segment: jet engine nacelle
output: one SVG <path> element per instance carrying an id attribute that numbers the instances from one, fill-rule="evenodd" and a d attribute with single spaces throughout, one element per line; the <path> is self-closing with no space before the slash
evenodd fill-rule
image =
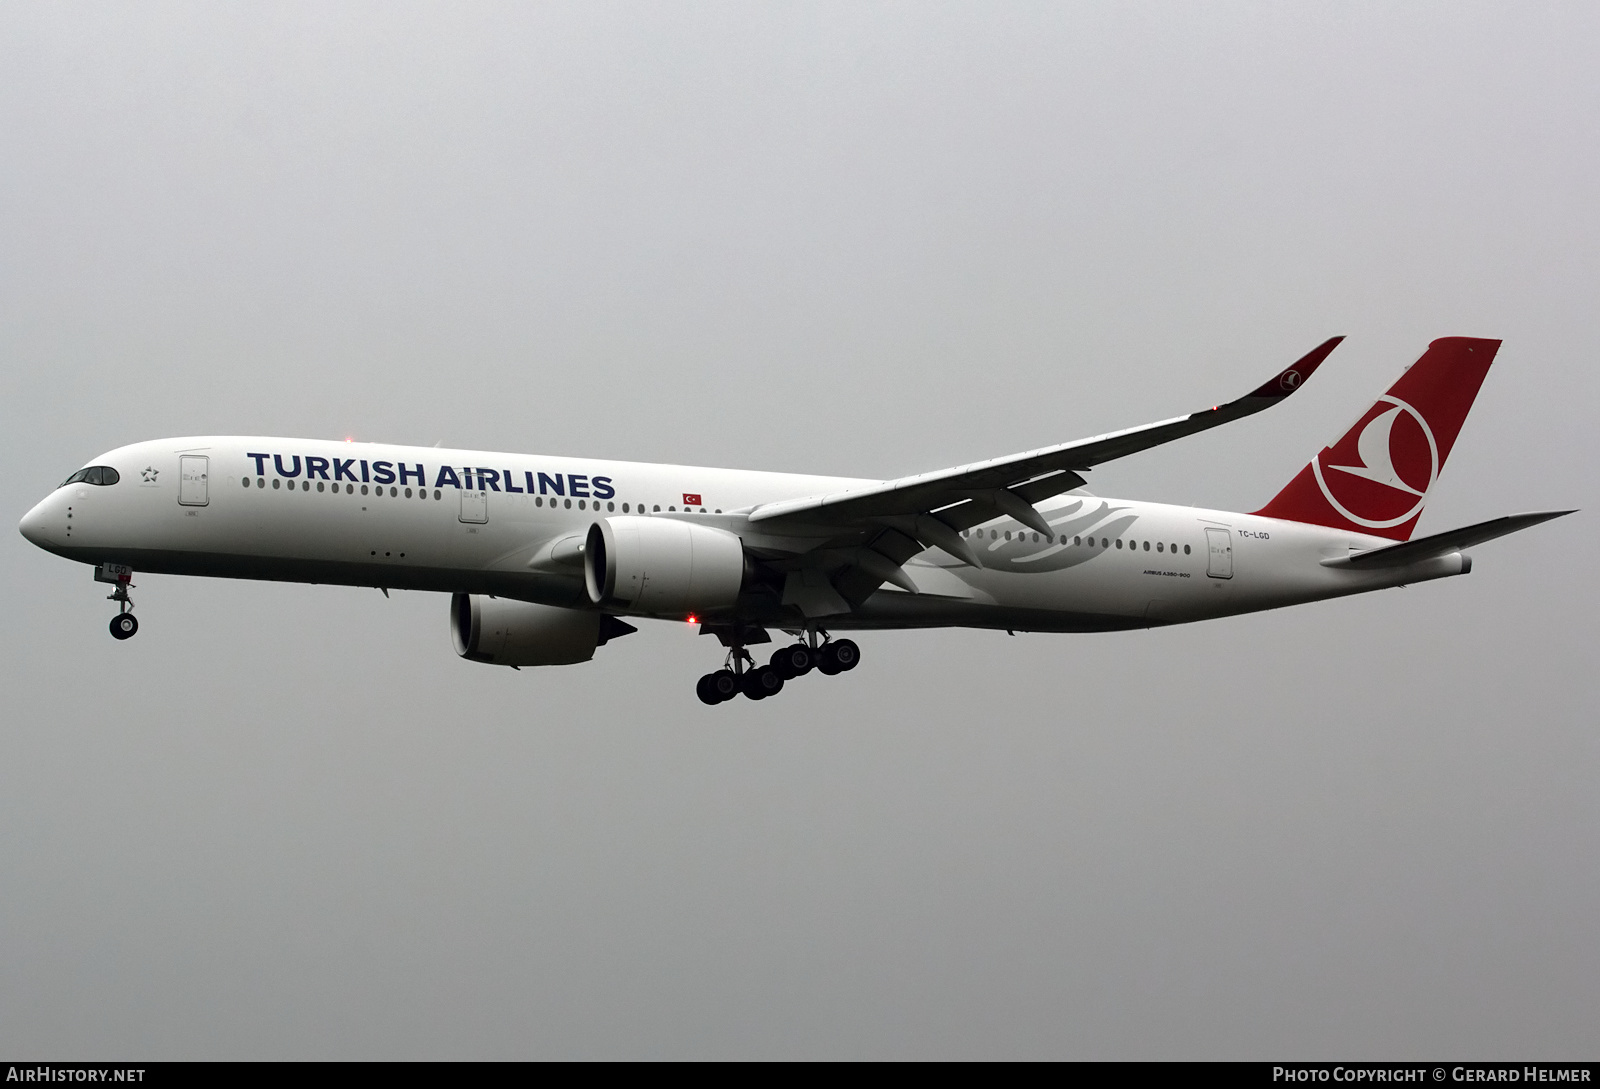
<path id="1" fill-rule="evenodd" d="M 585 578 L 589 599 L 595 603 L 620 604 L 639 611 L 661 615 L 697 614 L 734 605 L 744 576 L 745 557 L 739 536 L 721 529 L 668 518 L 648 517 L 617 517 L 598 520 L 589 528 L 584 554 Z"/>
<path id="2" fill-rule="evenodd" d="M 573 664 L 590 660 L 596 649 L 610 638 L 636 630 L 614 618 L 592 611 L 582 611 L 458 592 L 451 597 L 451 629 L 456 652 L 465 659 L 499 665 L 528 666 Z"/>

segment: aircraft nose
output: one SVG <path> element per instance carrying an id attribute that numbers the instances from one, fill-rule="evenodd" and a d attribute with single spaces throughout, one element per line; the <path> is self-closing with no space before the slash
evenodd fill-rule
<path id="1" fill-rule="evenodd" d="M 24 538 L 39 547 L 48 547 L 51 538 L 47 530 L 49 497 L 35 505 L 19 522 L 19 530 Z"/>

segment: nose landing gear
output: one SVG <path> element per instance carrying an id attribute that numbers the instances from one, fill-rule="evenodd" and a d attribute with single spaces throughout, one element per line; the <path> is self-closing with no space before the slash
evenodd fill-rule
<path id="1" fill-rule="evenodd" d="M 805 640 L 780 649 L 773 654 L 767 666 L 758 667 L 743 645 L 730 645 L 727 661 L 723 669 L 701 676 L 696 687 L 697 696 L 709 706 L 732 699 L 741 692 L 749 699 L 760 700 L 779 693 L 786 682 L 805 675 L 814 669 L 829 677 L 853 669 L 860 661 L 859 647 L 850 639 L 833 640 L 823 633 L 820 645 L 817 631 L 811 631 Z"/>
<path id="2" fill-rule="evenodd" d="M 97 566 L 94 577 L 96 581 L 113 584 L 115 588 L 107 599 L 119 603 L 119 612 L 110 622 L 109 628 L 111 635 L 119 641 L 131 638 L 138 631 L 138 622 L 133 613 L 133 603 L 128 591 L 134 586 L 131 582 L 132 568 L 124 565 L 107 563 Z"/>

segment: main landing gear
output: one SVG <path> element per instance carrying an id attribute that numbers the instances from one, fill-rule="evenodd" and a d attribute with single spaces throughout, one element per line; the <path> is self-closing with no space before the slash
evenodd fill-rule
<path id="1" fill-rule="evenodd" d="M 110 620 L 109 628 L 111 635 L 119 641 L 128 639 L 137 633 L 139 625 L 133 613 L 133 603 L 128 591 L 133 587 L 131 581 L 132 569 L 124 565 L 106 563 L 96 568 L 95 581 L 113 584 L 115 588 L 107 599 L 118 603 L 119 613 Z"/>
<path id="2" fill-rule="evenodd" d="M 742 692 L 748 699 L 759 700 L 776 694 L 782 690 L 786 681 L 797 679 L 815 669 L 829 677 L 853 669 L 860 661 L 859 646 L 849 639 L 827 639 L 818 646 L 816 632 L 806 640 L 775 650 L 766 666 L 758 666 L 743 645 L 731 646 L 724 669 L 700 677 L 695 690 L 703 703 L 714 705 L 732 699 Z"/>

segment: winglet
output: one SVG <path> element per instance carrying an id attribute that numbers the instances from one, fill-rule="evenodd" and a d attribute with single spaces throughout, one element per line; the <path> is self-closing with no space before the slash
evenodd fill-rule
<path id="1" fill-rule="evenodd" d="M 1281 399 L 1293 393 L 1320 365 L 1343 340 L 1344 336 L 1336 336 L 1323 343 L 1248 395 L 1247 397 Z"/>

